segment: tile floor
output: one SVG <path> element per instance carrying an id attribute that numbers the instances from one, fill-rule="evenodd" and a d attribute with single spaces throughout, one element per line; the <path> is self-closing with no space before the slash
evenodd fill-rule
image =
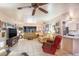
<path id="1" fill-rule="evenodd" d="M 42 44 L 36 39 L 32 40 L 23 39 L 20 39 L 18 43 L 9 49 L 12 51 L 8 56 L 21 56 L 22 51 L 23 52 L 25 52 L 30 56 L 53 56 L 53 55 L 43 52 L 41 46 L 42 48 Z M 56 53 L 57 56 L 71 56 L 72 54 L 67 53 L 67 52 L 62 50 L 58 50 Z"/>

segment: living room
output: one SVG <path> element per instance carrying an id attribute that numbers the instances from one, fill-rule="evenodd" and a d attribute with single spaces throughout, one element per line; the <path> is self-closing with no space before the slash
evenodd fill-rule
<path id="1" fill-rule="evenodd" d="M 79 10 L 78 12 L 79 8 L 79 4 L 71 3 L 65 3 L 67 4 L 63 3 L 2 3 L 4 4 L 0 4 L 0 56 L 66 56 L 79 55 L 78 41 L 79 37 L 77 36 L 79 36 L 78 31 L 79 33 L 79 24 L 78 20 Z"/>

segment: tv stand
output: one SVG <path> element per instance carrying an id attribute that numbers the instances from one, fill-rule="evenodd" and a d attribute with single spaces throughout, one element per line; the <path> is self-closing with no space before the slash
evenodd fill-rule
<path id="1" fill-rule="evenodd" d="M 9 46 L 7 47 L 11 47 L 17 43 L 19 39 L 19 36 L 14 36 L 16 37 L 9 38 L 6 42 L 6 44 Z"/>

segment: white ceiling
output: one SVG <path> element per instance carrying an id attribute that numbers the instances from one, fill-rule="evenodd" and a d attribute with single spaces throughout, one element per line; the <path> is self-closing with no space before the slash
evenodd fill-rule
<path id="1" fill-rule="evenodd" d="M 17 7 L 28 6 L 32 5 L 29 3 L 3 3 L 1 4 L 0 2 L 0 13 L 2 13 L 6 15 L 11 18 L 16 19 L 20 21 L 24 21 L 22 20 L 26 21 L 28 18 L 32 18 L 38 21 L 39 20 L 44 20 L 44 21 L 53 19 L 55 17 L 65 12 L 69 11 L 69 6 L 71 5 L 62 3 L 57 3 L 53 4 L 55 3 L 51 4 L 51 3 L 40 7 L 44 8 L 46 11 L 47 9 L 49 13 L 47 14 L 45 14 L 39 10 L 37 10 L 35 16 L 30 15 L 32 14 L 32 12 L 33 8 L 26 8 L 21 10 L 17 10 Z M 77 5 L 79 5 L 78 3 Z M 73 5 L 73 4 L 72 3 L 72 5 Z"/>
<path id="2" fill-rule="evenodd" d="M 17 7 L 23 7 L 23 6 L 31 6 L 31 3 L 2 3 L 2 4 L 0 4 L 0 13 L 2 13 L 11 18 L 16 20 L 23 21 L 23 19 L 29 18 L 28 17 L 32 17 L 32 11 L 33 11 L 33 8 L 24 8 L 24 9 L 20 10 L 17 9 Z M 38 10 L 37 8 L 36 13 L 35 13 L 35 16 L 34 16 L 35 18 L 39 18 L 39 16 L 46 16 L 46 14 Z M 48 4 L 43 6 L 40 6 L 45 9 L 48 10 L 47 8 L 48 8 Z M 40 18 L 41 18 L 41 17 Z"/>
<path id="3" fill-rule="evenodd" d="M 15 13 L 16 16 L 17 11 L 20 11 L 27 16 L 31 16 L 33 8 L 25 8 L 21 10 L 17 10 L 17 6 L 18 7 L 31 6 L 31 4 L 29 3 L 8 3 L 4 4 L 0 4 L 0 11 L 6 13 L 6 14 L 10 14 L 11 17 L 11 13 L 13 17 Z M 44 13 L 38 10 L 36 11 L 36 15 L 44 15 Z M 47 8 L 47 5 L 43 6 L 41 7 L 45 9 Z M 38 14 L 38 12 L 39 12 L 39 13 Z"/>

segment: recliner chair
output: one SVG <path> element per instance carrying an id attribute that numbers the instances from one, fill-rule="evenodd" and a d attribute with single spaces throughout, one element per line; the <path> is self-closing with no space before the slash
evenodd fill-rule
<path id="1" fill-rule="evenodd" d="M 43 43 L 43 44 L 42 48 L 44 52 L 55 55 L 55 53 L 57 49 L 60 44 L 62 37 L 63 36 L 57 35 L 55 38 L 54 42 L 49 43 L 51 42 L 47 42 Z"/>

